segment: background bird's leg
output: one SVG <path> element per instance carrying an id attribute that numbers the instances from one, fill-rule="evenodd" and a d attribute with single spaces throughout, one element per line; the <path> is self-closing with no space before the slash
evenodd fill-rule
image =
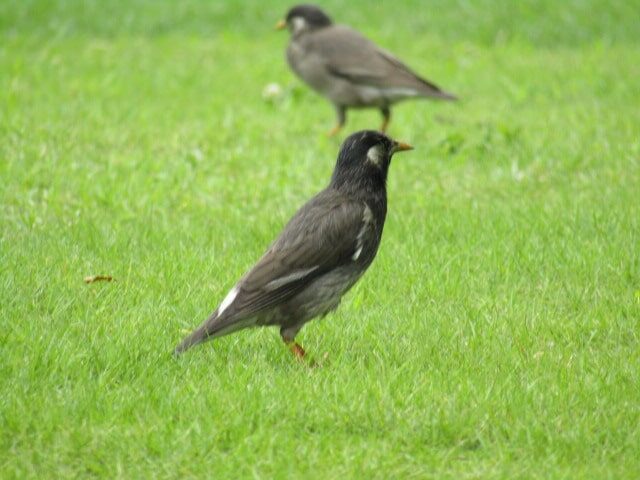
<path id="1" fill-rule="evenodd" d="M 380 129 L 382 133 L 386 132 L 386 130 L 389 124 L 391 117 L 391 111 L 389 107 L 385 106 L 380 109 L 383 116 L 383 121 L 382 125 Z"/>
<path id="2" fill-rule="evenodd" d="M 346 107 L 338 105 L 336 106 L 337 124 L 333 129 L 332 128 L 328 134 L 330 137 L 335 135 L 341 130 L 344 125 L 346 121 Z"/>

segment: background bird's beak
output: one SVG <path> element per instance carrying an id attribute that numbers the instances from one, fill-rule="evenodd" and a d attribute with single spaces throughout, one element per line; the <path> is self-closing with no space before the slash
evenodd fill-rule
<path id="1" fill-rule="evenodd" d="M 285 28 L 286 28 L 286 21 L 284 20 L 280 20 L 276 23 L 275 28 L 277 30 L 281 30 Z"/>
<path id="2" fill-rule="evenodd" d="M 394 142 L 393 153 L 400 151 L 404 151 L 411 150 L 415 147 L 403 142 Z"/>

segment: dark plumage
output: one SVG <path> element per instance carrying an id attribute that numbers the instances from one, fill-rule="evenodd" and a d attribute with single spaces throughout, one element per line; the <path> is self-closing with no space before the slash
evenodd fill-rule
<path id="1" fill-rule="evenodd" d="M 196 330 L 179 344 L 175 351 L 177 355 L 194 345 L 247 327 L 279 325 L 282 338 L 298 356 L 304 356 L 304 350 L 294 342 L 295 335 L 307 321 L 326 314 L 337 307 L 341 298 L 358 280 L 374 259 L 380 242 L 387 209 L 386 180 L 391 158 L 394 152 L 411 149 L 408 145 L 394 141 L 382 134 L 371 131 L 362 131 L 347 137 L 341 148 L 330 184 L 300 209 L 254 267 L 240 279 L 213 314 Z"/>
<path id="2" fill-rule="evenodd" d="M 336 134 L 346 121 L 346 109 L 351 108 L 379 107 L 384 119 L 381 130 L 385 131 L 390 120 L 392 104 L 407 98 L 429 98 L 455 101 L 455 96 L 442 90 L 438 86 L 419 76 L 389 52 L 382 49 L 356 31 L 348 27 L 333 24 L 330 18 L 319 8 L 313 5 L 298 5 L 289 10 L 285 20 L 278 23 L 277 28 L 289 27 L 291 38 L 287 51 L 287 60 L 293 71 L 312 88 L 332 101 L 336 109 L 338 124 L 329 134 Z"/>

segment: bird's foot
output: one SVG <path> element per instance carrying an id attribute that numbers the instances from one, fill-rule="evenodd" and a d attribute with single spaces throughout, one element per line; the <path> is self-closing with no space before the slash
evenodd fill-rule
<path id="1" fill-rule="evenodd" d="M 388 119 L 385 119 L 382 124 L 380 128 L 380 132 L 382 133 L 386 133 L 386 131 L 390 122 L 389 121 Z"/>
<path id="2" fill-rule="evenodd" d="M 308 366 L 308 367 L 313 368 L 321 366 L 323 362 L 319 363 L 308 355 L 301 345 L 296 342 L 292 341 L 291 342 L 287 342 L 287 346 L 296 359 Z M 328 354 L 324 354 L 323 360 L 326 360 Z"/>
<path id="3" fill-rule="evenodd" d="M 306 353 L 302 346 L 295 342 L 289 342 L 288 345 L 289 350 L 293 353 L 295 357 L 301 360 L 305 358 Z"/>
<path id="4" fill-rule="evenodd" d="M 342 124 L 338 124 L 330 130 L 327 134 L 328 137 L 332 137 L 339 133 L 342 128 Z"/>

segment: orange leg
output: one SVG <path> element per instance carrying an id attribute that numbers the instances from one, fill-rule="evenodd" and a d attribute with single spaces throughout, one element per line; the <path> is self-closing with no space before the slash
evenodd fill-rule
<path id="1" fill-rule="evenodd" d="M 344 125 L 346 121 L 346 107 L 340 106 L 336 106 L 336 110 L 337 122 L 336 126 L 329 131 L 327 136 L 331 137 L 337 134 L 341 130 Z"/>
<path id="2" fill-rule="evenodd" d="M 342 125 L 338 124 L 339 125 L 334 126 L 327 134 L 328 137 L 332 137 L 339 133 L 342 128 Z"/>
<path id="3" fill-rule="evenodd" d="M 288 348 L 292 353 L 296 359 L 306 364 L 310 367 L 314 367 L 318 366 L 315 360 L 309 358 L 306 353 L 302 346 L 297 343 L 297 342 L 283 338 L 284 341 Z"/>
<path id="4" fill-rule="evenodd" d="M 294 355 L 296 359 L 310 367 L 314 367 L 318 366 L 315 360 L 309 357 L 301 345 L 295 341 L 295 336 L 298 332 L 302 324 L 288 328 L 282 327 L 280 333 L 280 334 L 283 341 L 292 354 Z"/>
<path id="5" fill-rule="evenodd" d="M 292 341 L 292 342 L 288 343 L 288 346 L 289 350 L 293 353 L 295 357 L 302 360 L 305 357 L 306 353 L 302 346 L 301 347 L 298 343 Z"/>

